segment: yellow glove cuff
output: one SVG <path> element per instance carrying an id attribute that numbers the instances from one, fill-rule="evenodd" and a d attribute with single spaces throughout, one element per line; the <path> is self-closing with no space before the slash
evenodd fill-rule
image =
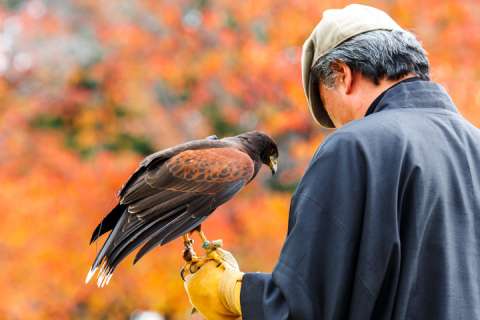
<path id="1" fill-rule="evenodd" d="M 242 280 L 244 273 L 237 271 L 227 267 L 223 276 L 220 280 L 219 287 L 219 296 L 220 300 L 227 310 L 229 310 L 235 314 L 242 315 L 240 301 L 240 295 Z"/>

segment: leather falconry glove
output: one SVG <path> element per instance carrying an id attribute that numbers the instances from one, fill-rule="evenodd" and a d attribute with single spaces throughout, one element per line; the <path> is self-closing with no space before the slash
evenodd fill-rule
<path id="1" fill-rule="evenodd" d="M 208 320 L 241 319 L 240 293 L 243 274 L 239 269 L 238 263 L 230 252 L 219 248 L 208 250 L 204 256 L 198 257 L 184 265 L 181 271 L 185 289 L 191 303 L 198 311 L 200 314 Z"/>

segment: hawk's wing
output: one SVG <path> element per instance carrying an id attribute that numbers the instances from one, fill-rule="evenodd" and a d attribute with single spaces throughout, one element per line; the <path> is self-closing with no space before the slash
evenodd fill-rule
<path id="1" fill-rule="evenodd" d="M 229 144 L 221 140 L 215 139 L 216 136 L 210 136 L 205 139 L 195 140 L 184 143 L 173 147 L 158 151 L 144 158 L 136 170 L 127 180 L 118 192 L 118 196 L 121 198 L 129 191 L 131 186 L 141 177 L 144 175 L 147 170 L 151 171 L 159 167 L 172 157 L 182 152 L 189 150 L 194 150 L 210 148 L 229 147 L 231 146 Z M 92 234 L 90 242 L 91 243 L 105 233 L 113 229 L 119 220 L 125 210 L 125 206 L 121 205 L 117 205 L 109 214 L 108 213 L 98 225 Z"/>
<path id="2" fill-rule="evenodd" d="M 253 174 L 254 170 L 254 163 L 248 155 L 236 149 L 229 147 L 182 151 L 164 162 L 150 163 L 141 171 L 130 185 L 126 184 L 120 194 L 120 202 L 119 206 L 120 217 L 94 262 L 91 270 L 94 270 L 105 261 L 106 274 L 111 274 L 118 263 L 127 255 L 142 243 L 147 242 L 137 255 L 136 261 L 155 246 L 164 244 L 194 229 L 216 208 L 228 200 L 246 184 Z"/>

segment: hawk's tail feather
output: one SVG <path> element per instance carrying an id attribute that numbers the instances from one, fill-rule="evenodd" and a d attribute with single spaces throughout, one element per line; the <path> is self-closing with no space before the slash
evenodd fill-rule
<path id="1" fill-rule="evenodd" d="M 95 274 L 98 268 L 93 268 L 91 269 L 90 269 L 86 277 L 85 282 L 86 284 L 89 283 L 92 278 Z"/>
<path id="2" fill-rule="evenodd" d="M 107 262 L 111 269 L 115 269 L 119 262 L 142 243 L 150 238 L 155 234 L 164 230 L 170 230 L 170 228 L 184 219 L 188 215 L 187 211 L 183 211 L 183 212 L 173 219 L 167 222 L 163 220 L 157 221 L 148 225 L 142 230 L 135 233 L 134 237 L 125 240 L 125 242 L 120 246 L 116 246 L 112 252 L 108 254 L 108 258 Z"/>
<path id="3" fill-rule="evenodd" d="M 114 240 L 115 237 L 118 233 L 121 228 L 120 226 L 121 226 L 126 218 L 127 214 L 121 214 L 119 219 L 115 227 L 113 230 L 109 235 L 107 239 L 103 245 L 100 251 L 97 255 L 93 263 L 91 268 L 88 273 L 86 278 L 86 282 L 88 283 L 94 275 L 97 270 L 104 260 L 107 252 L 109 248 L 112 244 Z M 104 267 L 102 266 L 101 270 Z"/>
<path id="4" fill-rule="evenodd" d="M 113 275 L 113 270 L 107 266 L 109 265 L 104 261 L 101 266 L 100 269 L 97 267 L 90 269 L 88 273 L 86 278 L 85 283 L 89 283 L 90 281 L 94 276 L 97 270 L 99 269 L 99 271 L 97 277 L 97 286 L 102 288 L 103 287 L 108 284 L 110 280 Z"/>
<path id="5" fill-rule="evenodd" d="M 150 221 L 145 225 L 136 226 L 124 235 L 118 232 L 124 232 L 123 226 L 127 218 L 128 214 L 123 214 L 115 227 L 108 237 L 105 243 L 96 258 L 86 278 L 86 282 L 91 281 L 98 269 L 97 282 L 98 287 L 103 287 L 108 284 L 117 265 L 131 252 L 135 249 L 143 242 L 149 239 L 158 232 L 164 232 L 164 234 L 168 234 L 176 229 L 178 223 L 183 225 L 186 220 L 190 219 L 190 214 L 186 213 L 187 206 L 181 206 L 171 210 L 177 215 L 173 218 L 169 213 L 158 216 Z M 170 219 L 165 219 L 165 216 L 170 216 Z"/>
<path id="6" fill-rule="evenodd" d="M 100 236 L 114 228 L 121 217 L 121 216 L 125 210 L 125 205 L 118 204 L 117 206 L 112 209 L 108 215 L 104 217 L 104 218 L 97 226 L 93 232 L 91 237 L 90 244 L 97 240 Z"/>
<path id="7" fill-rule="evenodd" d="M 113 269 L 109 268 L 107 264 L 108 263 L 104 263 L 101 268 L 98 275 L 97 284 L 98 287 L 102 288 L 109 283 L 110 280 L 113 275 Z"/>

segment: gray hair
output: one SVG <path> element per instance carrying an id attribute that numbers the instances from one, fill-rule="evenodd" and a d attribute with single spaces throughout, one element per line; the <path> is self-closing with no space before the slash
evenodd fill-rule
<path id="1" fill-rule="evenodd" d="M 419 77 L 426 80 L 429 80 L 429 64 L 425 51 L 415 37 L 410 32 L 397 30 L 391 31 L 377 30 L 360 34 L 349 39 L 339 45 L 318 60 L 314 65 L 312 69 L 313 75 L 325 85 L 330 88 L 334 87 L 337 74 L 336 67 L 338 62 L 342 62 L 349 66 L 354 72 L 359 72 L 378 86 L 380 80 L 384 79 L 393 80 L 397 80 L 410 73 L 414 73 Z"/>

